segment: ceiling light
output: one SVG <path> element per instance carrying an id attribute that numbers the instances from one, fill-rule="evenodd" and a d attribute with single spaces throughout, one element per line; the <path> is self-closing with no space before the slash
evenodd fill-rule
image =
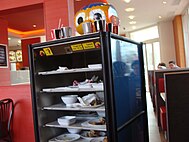
<path id="1" fill-rule="evenodd" d="M 8 39 L 9 40 L 11 40 L 10 36 Z"/>
<path id="2" fill-rule="evenodd" d="M 161 2 L 164 4 L 167 4 L 167 2 L 165 1 Z"/>
<path id="3" fill-rule="evenodd" d="M 136 21 L 132 21 L 130 22 L 128 23 L 130 24 L 136 24 Z"/>
<path id="4" fill-rule="evenodd" d="M 134 8 L 126 8 L 125 11 L 127 12 L 131 12 L 135 10 Z"/>
<path id="5" fill-rule="evenodd" d="M 33 26 L 35 29 L 37 27 L 34 23 Z"/>
<path id="6" fill-rule="evenodd" d="M 128 16 L 129 19 L 134 19 L 136 17 L 133 15 Z"/>
<path id="7" fill-rule="evenodd" d="M 123 0 L 127 3 L 128 3 L 132 0 Z"/>
<path id="8" fill-rule="evenodd" d="M 136 29 L 136 26 L 132 26 L 132 29 Z"/>
<path id="9" fill-rule="evenodd" d="M 19 45 L 21 42 L 21 40 L 18 40 Z"/>
<path id="10" fill-rule="evenodd" d="M 162 17 L 162 16 L 158 16 L 160 20 Z"/>

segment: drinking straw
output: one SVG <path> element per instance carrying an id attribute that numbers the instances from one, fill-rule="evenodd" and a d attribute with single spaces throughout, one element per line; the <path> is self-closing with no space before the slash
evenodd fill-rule
<path id="1" fill-rule="evenodd" d="M 58 30 L 59 28 L 60 30 L 61 22 L 61 18 L 59 18 Z"/>

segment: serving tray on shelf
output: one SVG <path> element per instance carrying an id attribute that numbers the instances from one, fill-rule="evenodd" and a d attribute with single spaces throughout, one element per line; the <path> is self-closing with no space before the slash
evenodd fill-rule
<path id="1" fill-rule="evenodd" d="M 56 88 L 46 88 L 42 89 L 41 93 L 42 92 L 103 92 L 104 90 L 100 88 L 74 88 L 62 87 L 58 87 L 58 89 Z"/>
<path id="2" fill-rule="evenodd" d="M 61 104 L 57 104 L 45 107 L 43 107 L 43 109 L 48 110 L 60 110 L 75 111 L 105 111 L 105 106 L 104 105 L 97 107 L 99 106 L 95 107 L 89 107 L 91 106 L 87 107 L 66 107 L 66 104 L 65 106 L 62 102 Z"/>
<path id="3" fill-rule="evenodd" d="M 60 71 L 54 70 L 50 71 L 38 72 L 38 75 L 47 75 L 60 74 L 73 73 L 88 72 L 100 71 L 103 69 L 101 68 L 78 68 L 74 69 L 69 69 Z"/>
<path id="4" fill-rule="evenodd" d="M 63 128 L 71 128 L 85 130 L 93 130 L 102 131 L 106 131 L 106 126 L 104 127 L 99 127 L 95 126 L 97 127 L 87 126 L 86 125 L 84 126 L 80 125 L 86 122 L 86 120 L 77 120 L 76 123 L 73 124 L 68 126 L 62 125 L 58 125 L 60 124 L 56 121 L 45 124 L 46 127 L 50 127 Z"/>

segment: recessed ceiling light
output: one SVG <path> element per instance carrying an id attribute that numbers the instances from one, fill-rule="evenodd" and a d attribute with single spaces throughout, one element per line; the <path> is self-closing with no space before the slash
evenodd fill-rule
<path id="1" fill-rule="evenodd" d="M 133 15 L 128 16 L 129 19 L 134 19 L 136 17 Z"/>
<path id="2" fill-rule="evenodd" d="M 128 23 L 130 24 L 136 24 L 136 21 L 132 21 L 130 22 Z"/>
<path id="3" fill-rule="evenodd" d="M 128 3 L 132 0 L 124 0 L 124 2 Z"/>
<path id="4" fill-rule="evenodd" d="M 134 8 L 126 8 L 125 11 L 127 12 L 131 12 L 135 10 Z"/>
<path id="5" fill-rule="evenodd" d="M 10 36 L 8 39 L 9 40 L 11 40 Z"/>
<path id="6" fill-rule="evenodd" d="M 35 29 L 37 27 L 34 23 L 33 26 Z"/>
<path id="7" fill-rule="evenodd" d="M 132 26 L 132 29 L 136 29 L 136 26 Z"/>
<path id="8" fill-rule="evenodd" d="M 161 2 L 164 4 L 167 4 L 167 2 L 165 1 Z"/>
<path id="9" fill-rule="evenodd" d="M 160 20 L 162 17 L 162 16 L 158 16 Z"/>

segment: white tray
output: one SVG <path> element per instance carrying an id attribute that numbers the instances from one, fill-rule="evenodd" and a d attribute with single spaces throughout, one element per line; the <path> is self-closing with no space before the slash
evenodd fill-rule
<path id="1" fill-rule="evenodd" d="M 101 68 L 80 68 L 76 69 L 71 69 L 59 71 L 54 70 L 50 71 L 38 72 L 38 75 L 46 75 L 61 74 L 71 73 L 86 72 L 100 71 L 103 69 Z"/>

